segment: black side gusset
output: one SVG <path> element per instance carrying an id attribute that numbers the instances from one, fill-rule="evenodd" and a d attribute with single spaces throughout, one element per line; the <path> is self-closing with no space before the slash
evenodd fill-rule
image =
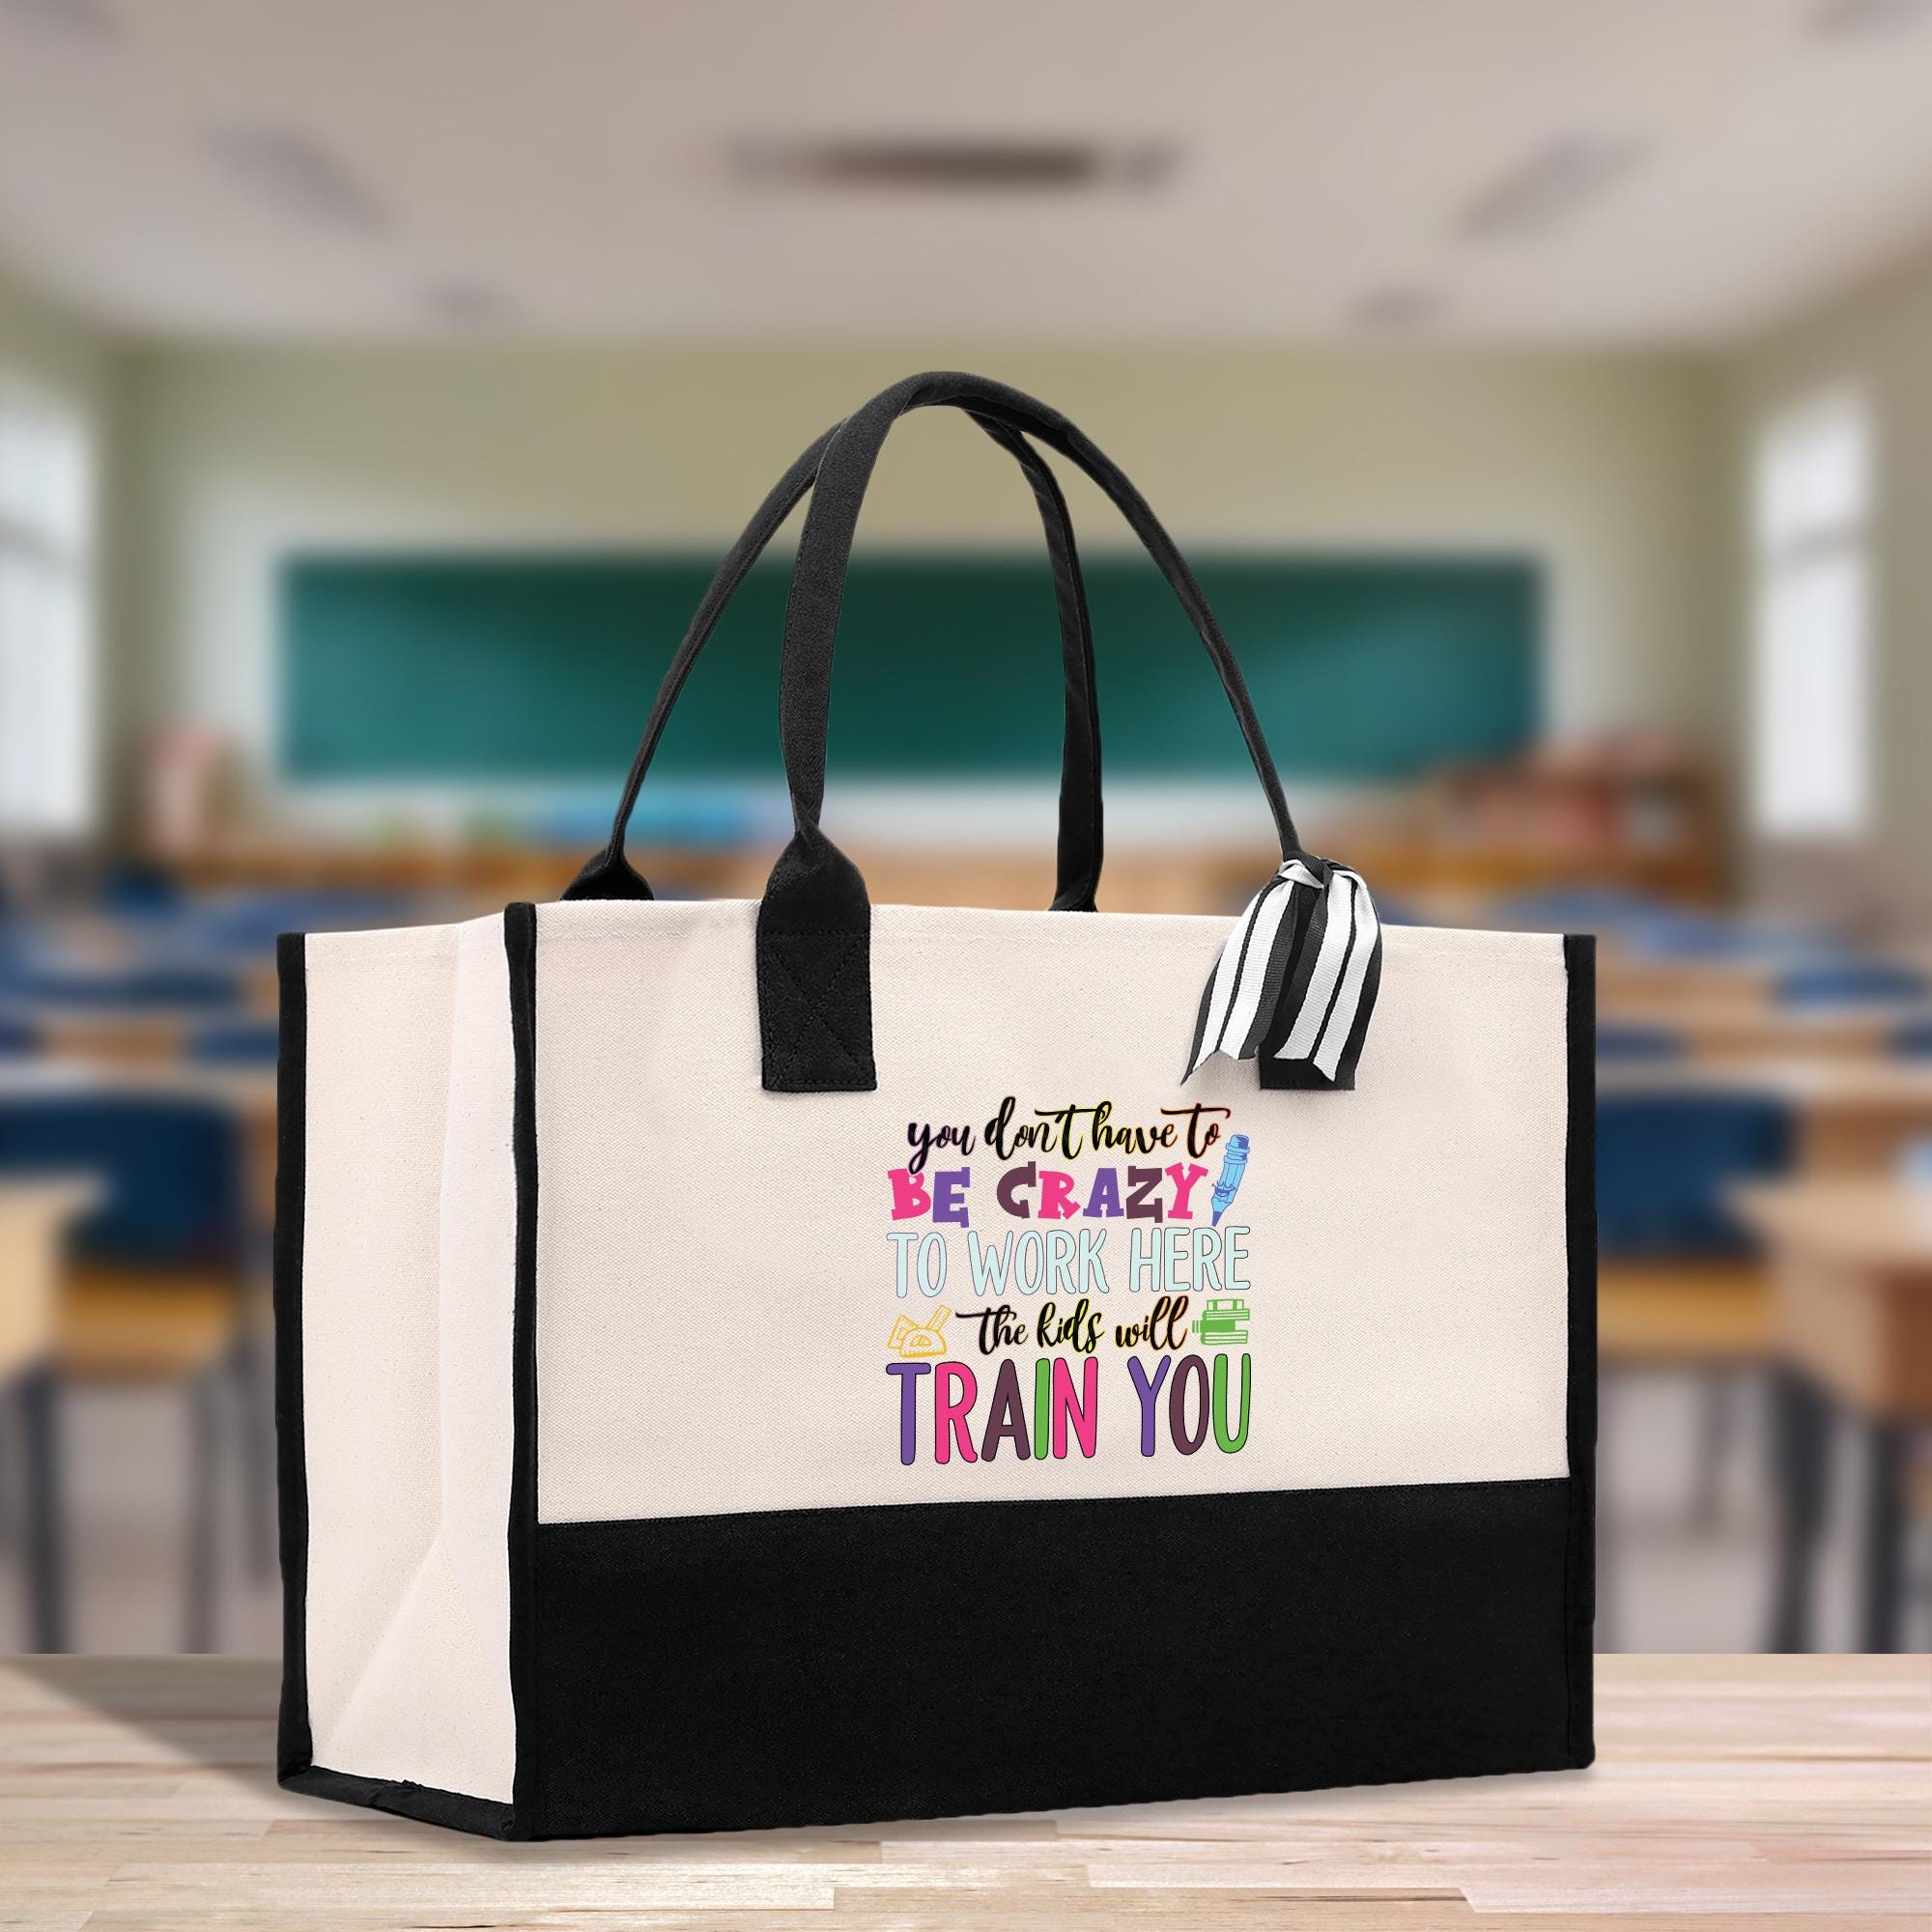
<path id="1" fill-rule="evenodd" d="M 504 916 L 514 1074 L 512 1137 L 516 1209 L 512 1400 L 513 1404 L 513 1459 L 507 1533 L 510 1601 L 510 1674 L 517 1733 L 512 1822 L 504 1835 L 526 1839 L 541 1835 L 539 1728 L 536 1721 L 537 1605 L 537 1510 L 536 1252 L 538 1175 L 536 1137 L 536 909 L 526 902 L 509 905 Z"/>
<path id="2" fill-rule="evenodd" d="M 307 1012 L 304 937 L 293 932 L 278 938 L 279 1028 L 275 1225 L 272 1250 L 279 1546 L 283 1591 L 283 1678 L 278 1717 L 277 1772 L 284 1784 L 310 1768 L 312 1753 L 306 1670 L 306 1607 L 308 1516 L 304 1435 L 301 1300 L 304 1224 Z"/>
<path id="3" fill-rule="evenodd" d="M 1568 1119 L 1566 1144 L 1566 1215 L 1568 1264 L 1568 1380 L 1566 1420 L 1570 1515 L 1565 1598 L 1570 1761 L 1580 1768 L 1594 1761 L 1595 1464 L 1597 1435 L 1597 1238 L 1595 1201 L 1595 1083 L 1596 1050 L 1595 939 L 1590 935 L 1566 937 Z"/>

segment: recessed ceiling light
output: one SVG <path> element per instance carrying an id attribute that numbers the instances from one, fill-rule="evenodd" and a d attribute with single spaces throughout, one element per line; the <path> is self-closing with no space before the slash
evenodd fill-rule
<path id="1" fill-rule="evenodd" d="M 1143 191 L 1161 185 L 1172 173 L 1178 157 L 1171 144 L 1152 140 L 1110 142 L 1048 136 L 1035 138 L 905 135 L 787 139 L 746 139 L 729 149 L 730 166 L 739 179 L 754 186 L 825 190 L 967 193 Z"/>
<path id="2" fill-rule="evenodd" d="M 1352 305 L 1351 318 L 1359 328 L 1378 333 L 1393 334 L 1420 331 L 1440 321 L 1447 309 L 1446 299 L 1439 290 L 1420 284 L 1393 283 L 1366 291 Z"/>
<path id="3" fill-rule="evenodd" d="M 1821 0 L 1806 16 L 1806 29 L 1818 39 L 1838 41 L 1883 37 L 1922 23 L 1932 16 L 1932 0 Z"/>
<path id="4" fill-rule="evenodd" d="M 355 171 L 321 141 L 296 128 L 253 125 L 217 128 L 207 136 L 212 154 L 238 181 L 279 212 L 306 222 L 371 233 L 390 227 L 389 211 Z"/>
<path id="5" fill-rule="evenodd" d="M 1469 238 L 1483 240 L 1510 238 L 1545 232 L 1568 220 L 1632 170 L 1643 156 L 1641 145 L 1628 137 L 1567 133 L 1546 142 L 1501 174 L 1471 200 L 1457 219 L 1458 230 Z"/>

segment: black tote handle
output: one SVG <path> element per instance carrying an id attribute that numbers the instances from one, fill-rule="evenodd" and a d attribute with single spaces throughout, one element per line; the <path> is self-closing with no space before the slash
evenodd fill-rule
<path id="1" fill-rule="evenodd" d="M 914 376 L 882 392 L 837 428 L 823 451 L 797 555 L 786 615 L 780 709 L 781 737 L 796 830 L 772 872 L 758 914 L 756 966 L 765 1088 L 779 1092 L 868 1091 L 875 1088 L 869 974 L 870 901 L 859 870 L 820 830 L 834 643 L 844 580 L 865 490 L 891 426 L 911 409 L 950 405 L 1037 439 L 1074 462 L 1113 500 L 1173 588 L 1220 676 L 1273 816 L 1285 862 L 1299 851 L 1299 841 L 1242 674 L 1196 580 L 1144 497 L 1114 463 L 1062 414 L 1017 390 L 966 373 L 943 372 Z"/>
<path id="2" fill-rule="evenodd" d="M 1070 515 L 1056 475 L 1026 438 L 1003 420 L 974 414 L 980 428 L 1017 460 L 1037 500 L 1052 569 L 1061 633 L 1065 706 L 1054 910 L 1094 911 L 1103 855 L 1099 742 L 1091 625 Z M 650 898 L 652 890 L 625 858 L 625 838 L 639 790 L 681 688 L 733 593 L 814 481 L 839 426 L 835 426 L 805 450 L 768 495 L 717 572 L 664 676 L 618 803 L 609 841 L 583 867 L 561 896 L 567 899 Z"/>

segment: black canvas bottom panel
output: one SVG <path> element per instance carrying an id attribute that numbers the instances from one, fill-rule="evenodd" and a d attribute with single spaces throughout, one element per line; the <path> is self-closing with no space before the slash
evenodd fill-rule
<path id="1" fill-rule="evenodd" d="M 539 1836 L 775 1827 L 1096 1804 L 1580 1766 L 1591 1761 L 1587 1687 L 1574 1686 L 1578 1600 L 1565 1588 L 1572 1486 L 1562 1480 L 1122 1500 L 918 1505 L 538 1527 L 536 1698 Z"/>

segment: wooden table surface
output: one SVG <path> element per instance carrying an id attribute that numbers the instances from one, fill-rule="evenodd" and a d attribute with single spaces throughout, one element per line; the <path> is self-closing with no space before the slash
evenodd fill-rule
<path id="1" fill-rule="evenodd" d="M 1932 1058 L 1819 1059 L 1767 1055 L 1716 1062 L 1683 1059 L 1605 1061 L 1598 1069 L 1598 1091 L 1653 1094 L 1747 1092 L 1767 1094 L 1798 1108 L 1829 1112 L 1871 1112 L 1918 1122 L 1932 1117 Z"/>
<path id="2" fill-rule="evenodd" d="M 1859 1413 L 1914 1425 L 1932 1423 L 1932 1187 L 1885 1177 L 1831 1176 L 1747 1185 L 1736 1191 L 1737 1211 L 1772 1253 L 1775 1286 L 1775 1324 L 1779 1351 Z"/>
<path id="3" fill-rule="evenodd" d="M 99 1187 L 91 1178 L 80 1177 L 0 1178 L 0 1386 L 46 1356 L 53 1344 L 61 1249 L 64 1234 L 96 1201 Z"/>
<path id="4" fill-rule="evenodd" d="M 1097 1810 L 799 1832 L 509 1845 L 280 1793 L 269 1775 L 277 1667 L 265 1660 L 20 1658 L 0 1663 L 0 1928 L 203 1928 L 685 1926 L 772 1932 L 810 1927 L 1331 1928 L 1333 1932 L 1498 1932 L 1742 1927 L 1774 1914 L 1779 1932 L 1924 1932 L 1932 1907 L 1932 1664 L 1919 1658 L 1605 1658 L 1599 1662 L 1598 1764 L 1592 1771 Z"/>
<path id="5" fill-rule="evenodd" d="M 1747 1184 L 1735 1191 L 1738 1213 L 1766 1240 L 1814 1261 L 1865 1269 L 1932 1289 L 1932 1188 L 1884 1175 L 1860 1177 L 1824 1177 Z"/>
<path id="6" fill-rule="evenodd" d="M 1643 996 L 1601 1000 L 1599 1017 L 1602 1026 L 1659 1027 L 1683 1037 L 1691 1056 L 1714 1061 L 1874 1057 L 1888 1052 L 1893 1037 L 1903 1028 L 1932 1023 L 1932 1005 L 1922 1001 L 1858 1003 L 1821 1007 L 1783 1008 L 1748 998 L 1710 995 L 1690 998 Z"/>
<path id="7" fill-rule="evenodd" d="M 1774 1379 L 1771 1424 L 1778 1525 L 1771 1644 L 1779 1651 L 1808 1647 L 1812 1584 L 1830 1495 L 1831 1445 L 1834 1413 L 1849 1420 L 1861 1439 L 1859 1628 L 1863 1650 L 1895 1650 L 1904 1628 L 1909 1514 L 1907 1472 L 1915 1434 L 1932 1423 L 1932 1187 L 1885 1177 L 1824 1176 L 1743 1186 L 1734 1197 L 1739 1215 L 1767 1245 L 1773 1267 L 1773 1341 L 1784 1370 Z"/>

